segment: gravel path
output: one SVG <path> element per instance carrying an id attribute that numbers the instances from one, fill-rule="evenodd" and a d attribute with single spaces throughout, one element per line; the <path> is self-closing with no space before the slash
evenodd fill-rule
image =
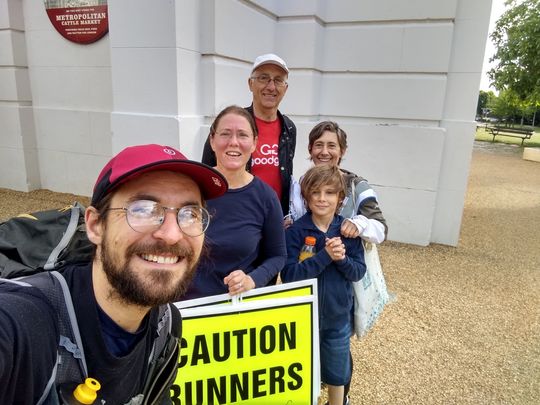
<path id="1" fill-rule="evenodd" d="M 521 148 L 501 144 L 475 143 L 463 217 L 460 242 L 457 248 L 440 245 L 423 247 L 387 242 L 380 247 L 381 259 L 389 290 L 396 294 L 397 300 L 388 306 L 370 334 L 361 341 L 354 341 L 355 362 L 353 404 L 540 404 L 540 163 L 521 160 Z"/>
<path id="2" fill-rule="evenodd" d="M 475 143 L 463 218 L 460 242 L 457 248 L 440 245 L 422 247 L 386 241 L 379 249 L 389 290 L 396 295 L 396 301 L 388 305 L 372 331 L 362 340 L 352 339 L 355 360 L 351 404 L 540 404 L 540 163 L 521 160 L 521 148 L 501 144 Z M 21 213 L 62 206 L 76 200 L 88 205 L 88 199 L 68 194 L 53 193 L 44 189 L 25 194 L 0 188 L 0 220 Z"/>

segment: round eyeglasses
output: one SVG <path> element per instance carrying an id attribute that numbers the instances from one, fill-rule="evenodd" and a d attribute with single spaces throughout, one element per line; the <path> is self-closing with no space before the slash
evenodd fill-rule
<path id="1" fill-rule="evenodd" d="M 277 77 L 273 78 L 270 76 L 266 74 L 261 74 L 263 75 L 255 76 L 251 77 L 251 79 L 255 80 L 262 85 L 267 85 L 272 81 L 273 81 L 275 86 L 279 88 L 283 87 L 287 85 L 287 83 L 283 78 Z"/>
<path id="2" fill-rule="evenodd" d="M 171 207 L 166 207 L 154 201 L 148 200 L 139 200 L 128 203 L 126 207 L 116 208 L 108 208 L 108 210 L 122 210 L 126 212 L 126 219 L 129 226 L 136 232 L 143 233 L 154 231 L 158 229 L 163 223 L 165 219 L 166 211 L 177 211 L 177 223 L 182 232 L 188 236 L 195 237 L 202 235 L 208 227 L 210 220 L 210 216 L 208 212 L 205 208 L 195 205 L 187 205 L 179 208 Z"/>

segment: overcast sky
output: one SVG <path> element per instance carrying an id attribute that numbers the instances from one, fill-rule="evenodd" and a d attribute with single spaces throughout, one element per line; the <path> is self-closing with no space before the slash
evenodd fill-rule
<path id="1" fill-rule="evenodd" d="M 490 90 L 495 91 L 495 89 L 489 87 L 489 79 L 486 72 L 491 68 L 489 61 L 490 57 L 492 57 L 495 52 L 495 48 L 489 36 L 486 43 L 486 47 L 482 72 L 482 76 L 480 85 L 480 89 L 486 91 Z M 490 34 L 493 30 L 496 22 L 504 11 L 505 11 L 504 0 L 492 0 L 492 6 L 489 29 Z"/>

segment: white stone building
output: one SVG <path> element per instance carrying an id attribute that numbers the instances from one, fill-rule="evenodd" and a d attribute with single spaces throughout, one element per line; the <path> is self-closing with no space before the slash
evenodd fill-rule
<path id="1" fill-rule="evenodd" d="M 289 89 L 280 109 L 296 122 L 298 133 L 294 175 L 300 176 L 309 166 L 307 146 L 308 131 L 321 119 L 334 119 L 348 132 L 350 146 L 342 166 L 367 178 L 377 192 L 388 223 L 390 240 L 426 245 L 432 242 L 457 245 L 475 128 L 474 119 L 492 0 L 121 0 L 109 1 L 109 34 L 95 43 L 83 46 L 64 39 L 50 23 L 42 0 L 0 0 L 0 187 L 26 191 L 38 188 L 89 195 L 97 174 L 111 155 L 129 144 L 156 142 L 178 147 L 191 158 L 199 160 L 210 122 L 219 110 L 229 104 L 249 105 L 251 98 L 246 82 L 255 56 L 272 51 L 285 59 L 290 68 Z"/>

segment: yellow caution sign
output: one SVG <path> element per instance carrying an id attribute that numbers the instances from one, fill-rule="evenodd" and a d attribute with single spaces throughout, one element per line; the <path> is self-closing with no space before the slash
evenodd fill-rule
<path id="1" fill-rule="evenodd" d="M 307 283 L 292 285 L 290 289 L 276 286 L 263 288 L 260 295 L 254 292 L 237 304 L 222 305 L 222 298 L 208 297 L 215 305 L 203 305 L 199 300 L 196 307 L 181 308 L 183 324 L 178 376 L 171 391 L 171 397 L 174 404 L 290 404 L 316 404 L 319 388 L 318 325 L 316 286 L 311 280 Z M 187 301 L 179 304 L 185 306 L 191 304 Z M 273 288 L 276 294 L 271 293 Z"/>

